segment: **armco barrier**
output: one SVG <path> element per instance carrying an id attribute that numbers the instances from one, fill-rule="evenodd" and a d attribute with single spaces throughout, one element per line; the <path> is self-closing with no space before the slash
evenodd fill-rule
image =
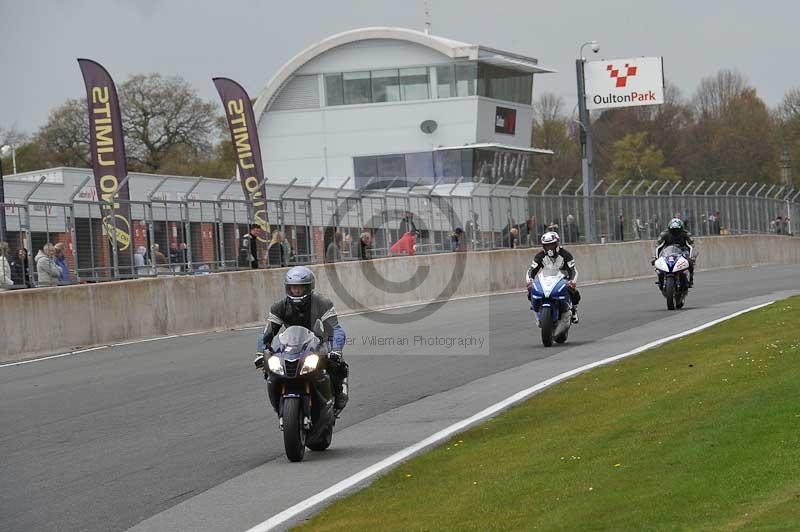
<path id="1" fill-rule="evenodd" d="M 262 321 L 268 304 L 283 296 L 282 269 L 275 269 L 168 278 L 161 278 L 0 292 L 0 361 L 5 362 L 96 345 L 172 334 L 237 327 Z M 524 287 L 524 272 L 531 260 L 532 250 L 501 250 L 495 251 L 417 256 L 311 266 L 317 272 L 317 289 L 332 298 L 339 313 L 384 308 L 410 303 L 422 303 L 438 299 L 481 294 Z M 697 240 L 700 269 L 772 263 L 800 264 L 800 238 L 761 235 L 756 238 L 745 236 L 711 237 Z M 579 262 L 580 283 L 642 276 L 653 273 L 649 261 L 653 247 L 651 240 L 626 243 L 570 246 Z"/>

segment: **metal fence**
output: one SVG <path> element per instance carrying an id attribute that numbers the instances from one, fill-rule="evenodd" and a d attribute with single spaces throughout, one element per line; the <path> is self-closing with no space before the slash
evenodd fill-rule
<path id="1" fill-rule="evenodd" d="M 371 235 L 370 257 L 391 256 L 393 246 L 409 231 L 415 235 L 413 252 L 417 254 L 451 252 L 454 229 L 463 228 L 459 250 L 479 250 L 537 245 L 540 235 L 551 228 L 559 231 L 566 243 L 583 242 L 583 215 L 588 201 L 593 205 L 595 230 L 600 242 L 656 238 L 673 216 L 682 218 L 691 232 L 698 235 L 779 233 L 793 234 L 800 210 L 797 200 L 800 192 L 778 185 L 751 183 L 612 182 L 607 186 L 601 180 L 589 198 L 582 197 L 580 184 L 568 180 L 555 189 L 555 180 L 541 186 L 538 179 L 525 188 L 517 182 L 487 184 L 463 179 L 447 184 L 418 181 L 405 188 L 347 189 L 348 179 L 338 188 L 322 188 L 322 178 L 313 186 L 298 186 L 295 180 L 278 185 L 282 187 L 266 201 L 271 229 L 283 231 L 292 251 L 283 261 L 270 261 L 270 235 L 261 235 L 258 246 L 258 266 L 267 267 L 325 262 L 333 244 L 336 260 L 358 260 L 360 235 L 365 231 Z M 116 250 L 110 245 L 101 214 L 102 202 L 78 198 L 78 193 L 89 181 L 89 177 L 63 202 L 35 200 L 36 192 L 43 180 L 30 184 L 30 190 L 16 202 L 4 204 L 12 263 L 21 247 L 32 251 L 32 256 L 48 242 L 64 242 L 70 282 L 92 282 L 150 276 L 200 274 L 250 268 L 249 260 L 241 258 L 241 241 L 253 221 L 253 206 L 244 199 L 225 196 L 235 181 L 221 182 L 219 193 L 205 198 L 193 193 L 200 179 L 173 200 L 156 194 L 168 176 L 142 200 L 122 202 L 130 208 L 132 242 L 125 250 Z M 35 266 L 28 269 L 29 283 L 36 286 Z"/>

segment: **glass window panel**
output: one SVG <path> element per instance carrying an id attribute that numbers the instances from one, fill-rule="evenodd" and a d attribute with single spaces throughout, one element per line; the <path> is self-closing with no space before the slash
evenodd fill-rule
<path id="1" fill-rule="evenodd" d="M 457 82 L 457 96 L 474 96 L 476 93 L 477 65 L 476 63 L 458 63 L 455 67 L 456 78 Z"/>
<path id="2" fill-rule="evenodd" d="M 482 63 L 479 66 L 478 89 L 478 95 L 496 99 L 529 105 L 531 104 L 533 74 Z"/>
<path id="3" fill-rule="evenodd" d="M 325 86 L 326 102 L 328 106 L 341 105 L 344 103 L 344 96 L 342 82 L 342 74 L 324 75 Z"/>
<path id="4" fill-rule="evenodd" d="M 368 156 L 366 157 L 354 157 L 354 168 L 355 184 L 357 189 L 361 189 L 368 183 L 371 178 L 377 178 L 378 173 L 377 168 L 377 157 L 373 156 Z"/>
<path id="5" fill-rule="evenodd" d="M 400 79 L 402 95 L 402 100 L 407 101 L 429 99 L 427 67 L 420 67 L 418 68 L 412 68 L 400 69 Z"/>
<path id="6" fill-rule="evenodd" d="M 410 153 L 405 155 L 406 174 L 410 186 L 420 179 L 420 184 L 431 184 L 434 176 L 433 159 L 433 154 L 430 152 L 421 152 L 417 153 Z"/>
<path id="7" fill-rule="evenodd" d="M 381 70 L 372 72 L 372 102 L 400 101 L 400 89 L 398 73 L 397 69 Z"/>
<path id="8" fill-rule="evenodd" d="M 437 79 L 437 98 L 447 98 L 456 96 L 456 92 L 454 70 L 454 65 L 447 65 L 445 66 L 439 66 L 435 67 Z"/>
<path id="9" fill-rule="evenodd" d="M 434 163 L 436 178 L 441 179 L 440 183 L 455 183 L 458 178 L 462 176 L 461 150 L 442 150 L 434 152 Z"/>
<path id="10" fill-rule="evenodd" d="M 344 104 L 359 104 L 370 103 L 371 99 L 370 72 L 352 72 L 343 74 L 344 96 Z"/>
<path id="11" fill-rule="evenodd" d="M 461 176 L 468 177 L 472 177 L 473 157 L 473 149 L 465 149 L 461 151 Z M 466 179 L 464 180 L 468 182 L 470 180 Z"/>
<path id="12" fill-rule="evenodd" d="M 393 187 L 401 187 L 406 185 L 405 175 L 406 177 L 405 158 L 401 153 L 396 155 L 383 155 L 378 157 L 378 173 L 382 188 L 389 186 L 394 181 Z"/>

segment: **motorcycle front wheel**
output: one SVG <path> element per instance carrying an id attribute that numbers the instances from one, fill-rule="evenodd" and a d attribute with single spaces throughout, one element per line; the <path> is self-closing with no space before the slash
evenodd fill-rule
<path id="1" fill-rule="evenodd" d="M 284 399 L 283 432 L 283 436 L 286 456 L 292 462 L 299 462 L 303 460 L 306 446 L 306 435 L 303 425 L 303 410 L 301 397 L 289 397 Z"/>
<path id="2" fill-rule="evenodd" d="M 553 345 L 553 331 L 554 327 L 553 316 L 553 309 L 550 307 L 546 307 L 542 312 L 542 316 L 540 321 L 542 341 L 545 347 L 549 347 Z"/>
<path id="3" fill-rule="evenodd" d="M 668 310 L 675 310 L 675 305 L 676 285 L 674 277 L 671 276 L 666 278 L 665 282 L 664 295 L 667 302 L 667 306 Z"/>

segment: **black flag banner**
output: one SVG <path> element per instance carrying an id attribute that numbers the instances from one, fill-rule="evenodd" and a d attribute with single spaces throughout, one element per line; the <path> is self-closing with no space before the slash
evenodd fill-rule
<path id="1" fill-rule="evenodd" d="M 255 118 L 250 98 L 244 88 L 232 79 L 217 77 L 213 81 L 222 100 L 230 130 L 233 146 L 236 156 L 239 173 L 245 196 L 253 203 L 253 210 L 254 220 L 263 232 L 259 239 L 265 242 L 264 235 L 268 240 L 271 228 L 268 221 L 266 201 L 266 184 L 264 178 L 263 166 Z"/>
<path id="2" fill-rule="evenodd" d="M 117 246 L 119 267 L 130 267 L 131 259 L 130 249 L 132 241 L 128 184 L 120 185 L 127 175 L 126 157 L 122 124 L 117 92 L 113 81 L 106 69 L 97 62 L 87 59 L 78 59 L 86 88 L 90 128 L 90 145 L 93 170 L 98 197 L 102 202 L 101 210 L 103 226 L 112 246 Z"/>

